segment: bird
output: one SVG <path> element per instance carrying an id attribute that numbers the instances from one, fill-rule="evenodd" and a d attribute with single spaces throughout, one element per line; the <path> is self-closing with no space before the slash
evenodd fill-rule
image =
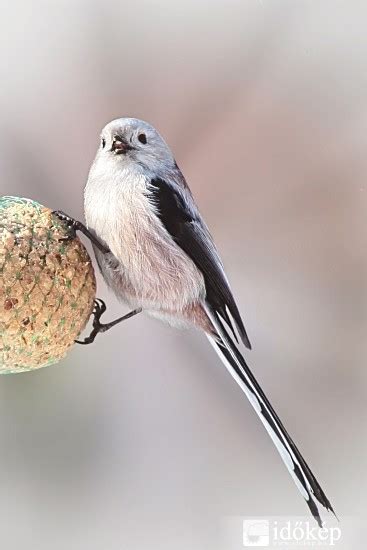
<path id="1" fill-rule="evenodd" d="M 84 192 L 85 225 L 60 211 L 54 213 L 69 226 L 71 239 L 78 229 L 91 239 L 99 268 L 105 281 L 117 297 L 132 309 L 129 313 L 109 323 L 99 321 L 107 308 L 101 299 L 95 302 L 93 329 L 90 336 L 79 342 L 85 344 L 93 342 L 98 333 L 108 330 L 120 322 L 142 312 L 166 322 L 175 327 L 195 327 L 203 331 L 224 365 L 246 395 L 273 442 L 317 523 L 322 528 L 320 505 L 335 514 L 327 497 L 251 371 L 240 350 L 239 339 L 246 348 L 251 349 L 251 344 L 225 272 L 223 264 L 210 232 L 200 213 L 190 189 L 169 147 L 156 129 L 148 123 L 135 118 L 119 118 L 108 123 L 102 130 L 98 149 L 90 170 Z"/>

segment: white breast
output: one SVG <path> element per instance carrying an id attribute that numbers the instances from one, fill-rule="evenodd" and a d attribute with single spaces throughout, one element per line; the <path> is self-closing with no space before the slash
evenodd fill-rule
<path id="1" fill-rule="evenodd" d="M 166 310 L 179 312 L 189 304 L 195 303 L 206 295 L 203 277 L 192 261 L 176 244 L 167 232 L 156 215 L 148 197 L 148 183 L 150 178 L 145 175 L 139 166 L 131 165 L 117 170 L 113 164 L 106 178 L 106 163 L 94 162 L 85 191 L 85 213 L 88 226 L 94 230 L 98 236 L 106 242 L 114 256 L 118 261 L 118 267 L 113 268 L 114 273 L 104 273 L 106 279 L 118 296 L 126 300 L 133 306 L 155 311 Z M 112 269 L 102 262 L 102 271 Z"/>

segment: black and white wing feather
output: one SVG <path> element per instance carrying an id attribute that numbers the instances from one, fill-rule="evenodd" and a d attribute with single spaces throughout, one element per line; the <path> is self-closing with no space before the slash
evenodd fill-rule
<path id="1" fill-rule="evenodd" d="M 152 197 L 160 219 L 163 224 L 174 240 L 186 253 L 193 261 L 203 274 L 206 287 L 206 299 L 211 306 L 229 326 L 236 340 L 236 334 L 233 329 L 230 317 L 231 316 L 245 346 L 251 350 L 251 345 L 227 279 L 218 253 L 208 230 L 204 224 L 188 188 L 182 189 L 159 178 L 151 179 L 150 188 Z"/>

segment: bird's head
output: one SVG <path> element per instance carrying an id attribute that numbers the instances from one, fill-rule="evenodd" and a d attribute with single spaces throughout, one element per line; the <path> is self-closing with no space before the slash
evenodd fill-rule
<path id="1" fill-rule="evenodd" d="M 146 122 L 133 118 L 121 118 L 112 121 L 106 125 L 102 131 L 99 149 L 97 153 L 99 160 L 105 159 L 117 166 L 125 165 L 128 163 L 136 163 L 147 169 L 154 171 L 158 167 L 163 165 L 170 169 L 175 163 L 172 153 L 167 145 L 155 128 Z"/>

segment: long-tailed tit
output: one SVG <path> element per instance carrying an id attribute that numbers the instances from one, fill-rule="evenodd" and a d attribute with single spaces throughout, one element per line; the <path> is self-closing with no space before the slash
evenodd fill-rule
<path id="1" fill-rule="evenodd" d="M 332 512 L 332 506 L 247 365 L 237 346 L 236 330 L 245 346 L 251 348 L 248 337 L 217 250 L 207 227 L 201 216 L 188 186 L 168 146 L 156 130 L 145 122 L 131 118 L 122 118 L 109 123 L 102 131 L 100 145 L 90 171 L 85 191 L 85 213 L 88 229 L 68 216 L 58 213 L 72 228 L 83 231 L 92 239 L 97 261 L 105 281 L 118 297 L 132 308 L 132 312 L 111 323 L 100 324 L 100 317 L 106 308 L 102 302 L 96 302 L 92 335 L 83 342 L 90 343 L 98 332 L 105 331 L 124 319 L 142 311 L 176 326 L 192 325 L 204 331 L 223 363 L 246 395 L 273 441 L 293 479 L 318 523 L 322 525 L 318 502 Z"/>

